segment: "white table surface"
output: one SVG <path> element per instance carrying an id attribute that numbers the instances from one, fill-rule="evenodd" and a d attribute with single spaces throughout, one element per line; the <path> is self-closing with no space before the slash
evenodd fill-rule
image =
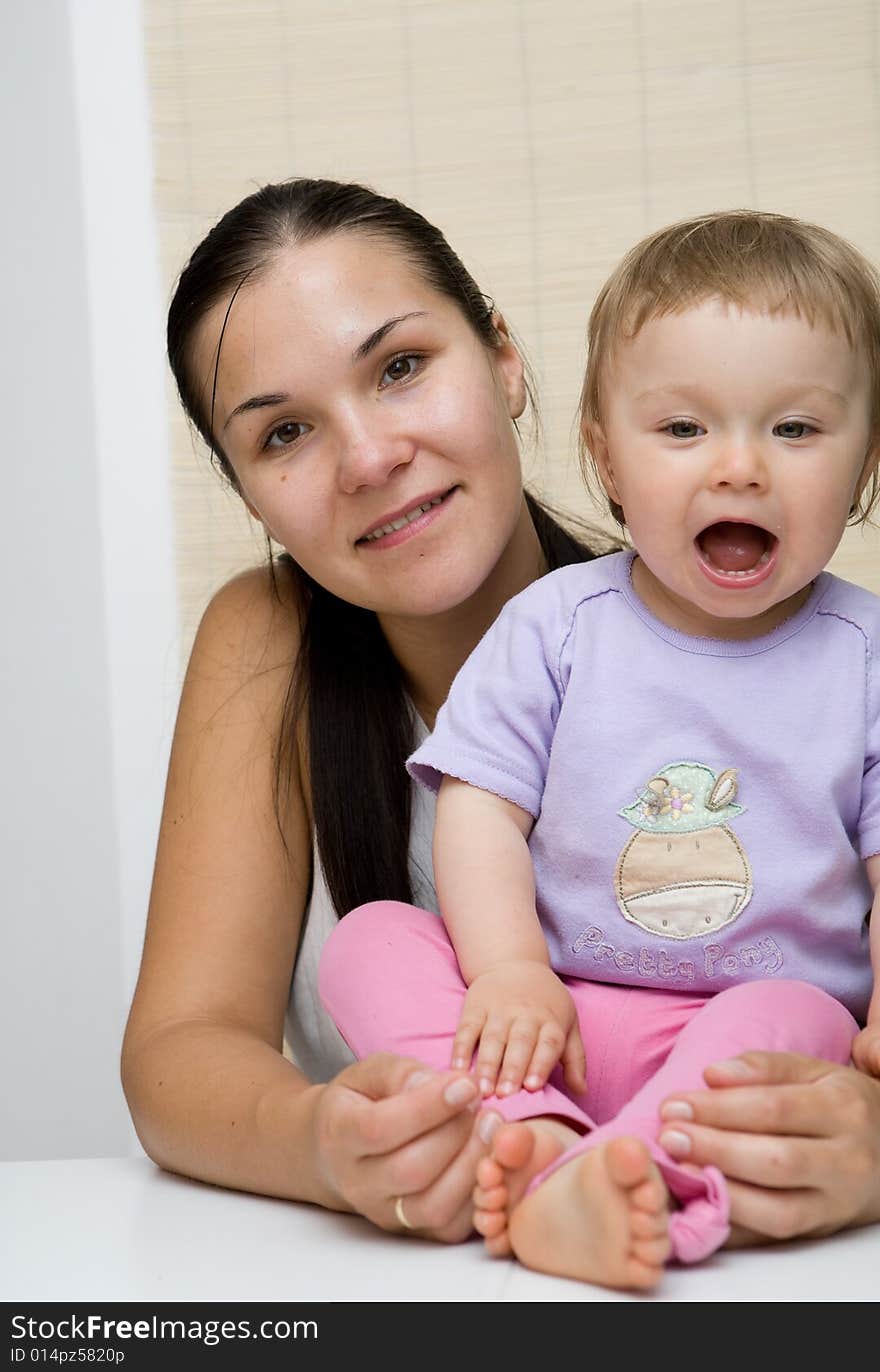
<path id="1" fill-rule="evenodd" d="M 633 1296 L 532 1273 L 512 1261 L 488 1259 L 478 1241 L 453 1247 L 385 1235 L 358 1218 L 332 1214 L 313 1207 L 221 1190 L 162 1173 L 145 1158 L 0 1163 L 2 1253 L 0 1257 L 0 1298 L 7 1301 L 310 1301 L 314 1300 L 515 1302 L 638 1301 L 874 1301 L 880 1291 L 880 1225 L 821 1240 L 746 1252 L 722 1253 L 696 1268 L 669 1268 L 659 1290 L 650 1296 Z"/>

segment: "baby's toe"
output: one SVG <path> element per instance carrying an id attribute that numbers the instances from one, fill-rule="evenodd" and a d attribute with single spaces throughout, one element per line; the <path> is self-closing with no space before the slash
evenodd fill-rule
<path id="1" fill-rule="evenodd" d="M 484 1157 L 478 1162 L 476 1170 L 476 1183 L 482 1189 L 488 1191 L 504 1183 L 505 1175 L 503 1168 L 497 1163 L 493 1157 Z"/>
<path id="2" fill-rule="evenodd" d="M 671 1246 L 668 1234 L 653 1238 L 634 1239 L 632 1250 L 633 1258 L 649 1267 L 662 1267 L 666 1262 L 670 1254 Z"/>
<path id="3" fill-rule="evenodd" d="M 668 1228 L 668 1215 L 665 1210 L 654 1212 L 634 1209 L 630 1215 L 630 1226 L 633 1237 L 641 1239 L 651 1239 L 665 1235 Z"/>
<path id="4" fill-rule="evenodd" d="M 493 1159 L 502 1167 L 512 1170 L 518 1170 L 526 1166 L 530 1161 L 535 1148 L 535 1133 L 527 1122 L 514 1122 L 505 1124 L 498 1129 L 493 1139 L 492 1152 Z"/>
<path id="5" fill-rule="evenodd" d="M 485 1247 L 490 1256 L 494 1258 L 502 1258 L 511 1256 L 513 1249 L 510 1241 L 509 1232 L 506 1228 L 498 1236 L 491 1238 L 486 1238 Z"/>
<path id="6" fill-rule="evenodd" d="M 505 1213 L 500 1211 L 486 1211 L 478 1209 L 474 1213 L 473 1223 L 477 1232 L 487 1239 L 495 1239 L 507 1230 L 507 1218 Z"/>
<path id="7" fill-rule="evenodd" d="M 659 1173 L 652 1166 L 652 1172 L 647 1179 L 636 1186 L 630 1193 L 630 1199 L 634 1212 L 655 1215 L 665 1215 L 668 1207 L 668 1194 L 666 1186 Z"/>
<path id="8" fill-rule="evenodd" d="M 477 1210 L 491 1211 L 502 1210 L 506 1208 L 508 1201 L 508 1190 L 506 1186 L 499 1186 L 488 1189 L 484 1189 L 478 1186 L 474 1188 L 473 1197 L 473 1204 Z"/>

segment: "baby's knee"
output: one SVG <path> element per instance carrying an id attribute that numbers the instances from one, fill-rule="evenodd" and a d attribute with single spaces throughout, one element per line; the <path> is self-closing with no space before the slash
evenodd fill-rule
<path id="1" fill-rule="evenodd" d="M 811 983 L 790 978 L 769 977 L 739 984 L 720 992 L 717 999 L 723 998 L 729 1005 L 736 1000 L 742 1008 L 749 1004 L 760 1004 L 810 1007 L 817 1010 L 844 1009 L 827 991 Z"/>
<path id="2" fill-rule="evenodd" d="M 319 967 L 319 992 L 323 1003 L 332 1002 L 335 987 L 350 985 L 353 973 L 365 967 L 374 967 L 389 941 L 389 936 L 399 937 L 402 928 L 428 920 L 437 923 L 436 916 L 400 901 L 373 901 L 355 908 L 338 921 L 323 946 Z"/>
<path id="3" fill-rule="evenodd" d="M 337 922 L 326 941 L 322 952 L 321 963 L 331 966 L 341 958 L 347 963 L 351 959 L 369 953 L 390 923 L 399 924 L 403 912 L 409 911 L 411 907 L 396 901 L 375 901 L 366 903 L 353 909 Z"/>
<path id="4" fill-rule="evenodd" d="M 845 1006 L 825 990 L 811 983 L 787 978 L 774 978 L 746 983 L 727 989 L 716 999 L 723 1002 L 725 1009 L 733 1010 L 742 1021 L 755 1026 L 764 1042 L 754 1045 L 778 1051 L 795 1051 L 847 1062 L 852 1039 L 858 1030 L 857 1024 Z"/>

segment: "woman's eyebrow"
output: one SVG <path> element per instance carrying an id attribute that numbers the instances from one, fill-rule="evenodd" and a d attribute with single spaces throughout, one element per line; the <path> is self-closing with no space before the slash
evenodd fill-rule
<path id="1" fill-rule="evenodd" d="M 353 361 L 357 362 L 367 357 L 397 325 L 411 318 L 426 316 L 427 311 L 414 311 L 388 319 L 368 335 L 352 354 Z M 290 395 L 282 393 L 269 393 L 248 398 L 233 409 L 223 424 L 221 432 L 224 432 L 232 420 L 238 416 L 252 411 L 287 403 L 291 399 Z"/>
<path id="2" fill-rule="evenodd" d="M 408 319 L 416 317 L 422 317 L 426 315 L 427 311 L 413 311 L 387 320 L 375 330 L 357 347 L 352 355 L 354 362 L 358 362 L 368 356 L 397 325 Z"/>
<path id="3" fill-rule="evenodd" d="M 255 410 L 269 407 L 285 403 L 290 400 L 290 396 L 286 394 L 276 393 L 258 395 L 245 400 L 233 409 L 223 424 L 221 432 L 224 432 L 232 420 L 239 415 Z"/>

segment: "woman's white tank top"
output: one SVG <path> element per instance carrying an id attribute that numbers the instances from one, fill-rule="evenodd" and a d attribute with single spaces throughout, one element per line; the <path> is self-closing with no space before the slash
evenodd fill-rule
<path id="1" fill-rule="evenodd" d="M 317 989 L 318 966 L 324 943 L 338 920 L 327 886 L 317 849 L 313 843 L 313 882 L 304 930 L 293 976 L 286 1020 L 286 1041 L 294 1061 L 312 1082 L 326 1081 L 355 1060 L 353 1055 L 320 1002 Z M 415 904 L 438 914 L 431 855 L 435 805 L 435 797 L 422 786 L 412 783 L 413 791 L 409 862 Z M 416 715 L 414 748 L 421 744 L 428 732 L 422 720 Z"/>

